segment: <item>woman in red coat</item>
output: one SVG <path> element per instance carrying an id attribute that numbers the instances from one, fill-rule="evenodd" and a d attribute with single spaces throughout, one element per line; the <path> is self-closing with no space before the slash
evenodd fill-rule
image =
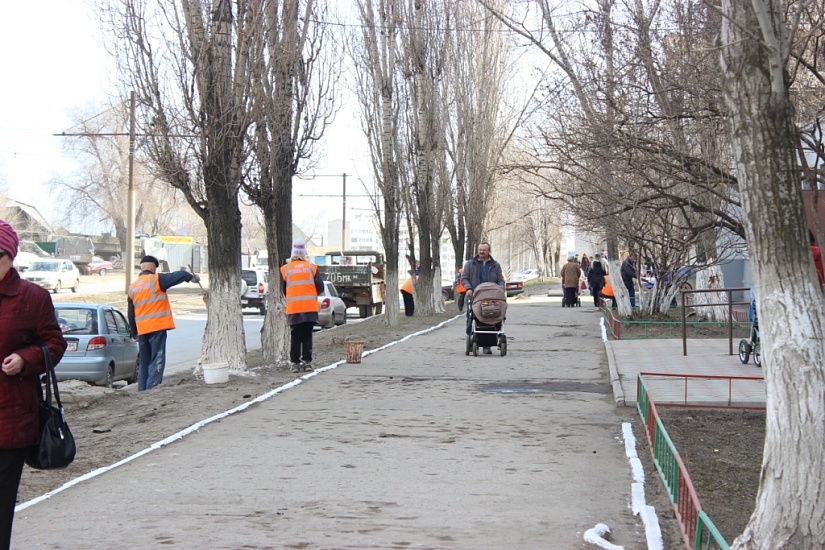
<path id="1" fill-rule="evenodd" d="M 48 291 L 22 279 L 12 265 L 18 249 L 18 236 L 9 224 L 0 219 L 0 549 L 9 548 L 14 511 L 26 450 L 39 442 L 38 393 L 39 376 L 45 372 L 45 361 L 39 345 L 46 344 L 55 365 L 61 359 L 67 346 L 56 320 L 54 308 Z"/>

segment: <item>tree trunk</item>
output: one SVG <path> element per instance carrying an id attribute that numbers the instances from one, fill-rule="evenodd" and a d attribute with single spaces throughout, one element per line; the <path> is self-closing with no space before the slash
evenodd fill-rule
<path id="1" fill-rule="evenodd" d="M 756 294 L 761 333 L 762 365 L 765 376 L 768 409 L 762 472 L 755 510 L 742 534 L 733 542 L 736 549 L 825 548 L 825 500 L 821 496 L 825 487 L 825 375 L 824 314 L 825 307 L 807 243 L 801 196 L 801 183 L 794 152 L 797 142 L 793 109 L 789 100 L 786 67 L 789 36 L 783 18 L 783 2 L 722 0 L 723 20 L 721 37 L 725 100 L 730 111 L 730 125 Z"/>

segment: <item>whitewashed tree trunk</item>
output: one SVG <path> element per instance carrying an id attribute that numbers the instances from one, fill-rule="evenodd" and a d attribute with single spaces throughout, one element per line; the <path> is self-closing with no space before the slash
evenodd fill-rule
<path id="1" fill-rule="evenodd" d="M 783 16 L 783 1 L 750 1 L 722 0 L 721 60 L 726 104 L 730 112 L 730 124 L 754 280 L 762 343 L 762 361 L 767 391 L 767 419 L 763 465 L 755 509 L 743 533 L 734 541 L 733 548 L 773 550 L 779 548 L 809 549 L 825 547 L 825 423 L 825 306 L 807 243 L 801 196 L 801 183 L 795 156 L 797 139 L 793 110 L 788 94 L 787 66 L 790 37 Z"/>
<path id="2" fill-rule="evenodd" d="M 727 303 L 728 299 L 728 294 L 724 292 L 716 293 L 696 293 L 691 295 L 693 305 L 705 305 L 702 307 L 693 308 L 698 315 L 710 321 L 724 322 L 728 320 L 728 305 L 717 305 Z M 696 275 L 696 289 L 723 289 L 725 286 L 723 273 L 718 265 L 714 265 L 706 269 L 699 271 Z"/>

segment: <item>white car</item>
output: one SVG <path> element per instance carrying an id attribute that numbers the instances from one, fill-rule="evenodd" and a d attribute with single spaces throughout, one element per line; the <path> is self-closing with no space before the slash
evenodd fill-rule
<path id="1" fill-rule="evenodd" d="M 70 260 L 52 259 L 41 259 L 32 262 L 28 270 L 22 274 L 22 278 L 48 290 L 52 290 L 55 294 L 63 288 L 71 288 L 72 292 L 77 292 L 79 288 L 80 276 L 79 270 Z"/>
<path id="2" fill-rule="evenodd" d="M 30 268 L 32 263 L 42 259 L 41 257 L 35 254 L 23 251 L 19 251 L 13 262 L 13 266 L 21 273 L 26 271 Z"/>
<path id="3" fill-rule="evenodd" d="M 531 280 L 538 279 L 539 275 L 538 269 L 529 269 L 521 272 L 520 277 L 521 281 L 524 282 Z"/>
<path id="4" fill-rule="evenodd" d="M 324 281 L 324 292 L 318 295 L 319 317 L 318 325 L 324 328 L 331 328 L 337 325 L 341 325 L 346 324 L 346 306 L 343 301 L 338 296 L 337 291 L 332 283 L 328 281 Z"/>

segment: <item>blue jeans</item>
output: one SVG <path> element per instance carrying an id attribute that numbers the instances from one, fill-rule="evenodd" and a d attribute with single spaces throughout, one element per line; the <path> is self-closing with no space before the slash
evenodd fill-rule
<path id="1" fill-rule="evenodd" d="M 628 287 L 626 287 L 627 289 L 630 301 L 631 307 L 635 307 L 635 287 L 632 285 Z"/>
<path id="2" fill-rule="evenodd" d="M 162 382 L 166 361 L 166 350 L 167 330 L 158 331 L 139 336 L 138 342 L 139 348 L 138 391 L 142 391 L 152 389 Z"/>

